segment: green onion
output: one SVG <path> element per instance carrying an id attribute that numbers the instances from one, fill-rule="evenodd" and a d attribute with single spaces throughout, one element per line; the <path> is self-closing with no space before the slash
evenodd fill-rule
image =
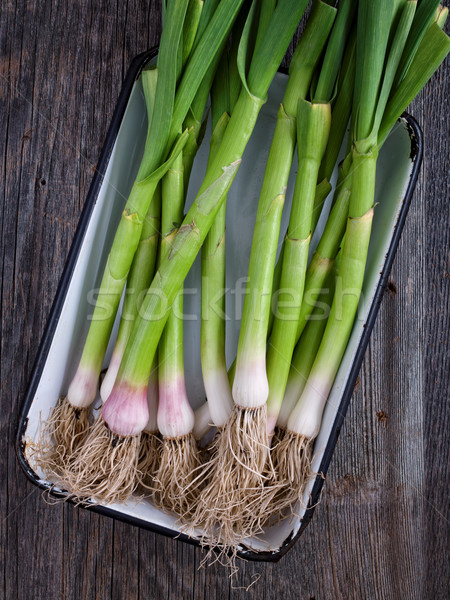
<path id="1" fill-rule="evenodd" d="M 312 444 L 298 448 L 297 437 L 287 430 L 288 421 L 291 413 L 304 389 L 323 336 L 335 288 L 335 273 L 333 268 L 329 273 L 325 283 L 323 299 L 317 303 L 294 351 L 287 384 L 272 442 L 271 457 L 274 473 L 273 482 L 267 486 L 269 502 L 266 518 L 267 525 L 284 515 L 284 511 L 289 510 L 302 494 L 306 483 L 305 472 L 309 468 Z"/>
<path id="2" fill-rule="evenodd" d="M 103 276 L 93 317 L 77 371 L 68 389 L 67 400 L 71 406 L 80 409 L 88 408 L 96 397 L 98 378 L 121 296 L 141 234 L 143 221 L 160 177 L 170 165 L 171 160 L 158 170 L 168 138 L 175 92 L 177 63 L 173 48 L 177 48 L 180 40 L 188 0 L 183 0 L 169 5 L 167 16 L 170 22 L 162 37 L 158 59 L 158 75 L 152 112 L 152 119 L 149 125 L 147 139 L 144 153 L 135 183 L 131 191 L 120 221 Z M 183 141 L 177 145 L 175 155 L 181 151 Z"/>
<path id="3" fill-rule="evenodd" d="M 288 232 L 286 236 L 280 285 L 281 294 L 278 296 L 277 311 L 267 353 L 267 374 L 269 383 L 267 430 L 269 435 L 272 435 L 283 398 L 296 337 L 303 294 L 311 230 L 313 206 L 319 168 L 328 139 L 331 117 L 331 108 L 329 104 L 313 103 L 300 99 L 298 105 L 297 125 L 298 133 L 298 169 Z M 284 307 L 283 292 L 287 295 L 288 299 Z"/>
<path id="4" fill-rule="evenodd" d="M 156 506 L 184 517 L 191 504 L 188 489 L 195 470 L 201 463 L 196 443 L 192 431 L 194 424 L 194 414 L 189 402 L 186 391 L 184 372 L 183 345 L 183 293 L 176 296 L 160 342 L 159 351 L 158 379 L 159 383 L 158 428 L 163 437 L 159 468 L 154 479 L 152 498 Z M 168 172 L 162 182 L 162 235 L 160 260 L 164 261 L 170 251 L 178 228 L 183 218 L 184 205 L 183 162 L 181 155 Z"/>
<path id="5" fill-rule="evenodd" d="M 226 201 L 224 201 L 202 246 L 201 257 L 202 296 L 201 327 L 201 360 L 203 380 L 208 404 L 211 422 L 220 427 L 224 424 L 232 408 L 232 396 L 227 374 L 225 352 L 225 298 L 224 294 L 225 284 L 225 239 Z M 212 115 L 212 133 L 210 147 L 209 162 L 215 156 L 229 122 L 231 110 L 230 106 L 229 85 L 228 56 L 224 52 L 211 93 Z"/>

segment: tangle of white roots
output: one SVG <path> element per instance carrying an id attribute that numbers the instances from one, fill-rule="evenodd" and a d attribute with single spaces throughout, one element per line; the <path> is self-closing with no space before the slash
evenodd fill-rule
<path id="1" fill-rule="evenodd" d="M 266 427 L 266 407 L 251 409 L 235 406 L 227 423 L 217 435 L 209 463 L 204 466 L 204 487 L 197 500 L 196 509 L 191 518 L 191 528 L 201 528 L 200 540 L 202 544 L 219 549 L 219 556 L 226 561 L 228 565 L 233 565 L 238 546 L 246 538 L 255 538 L 261 533 L 265 515 L 264 483 L 267 477 L 265 470 L 270 463 L 269 448 Z M 206 560 L 211 556 L 211 550 Z"/>
<path id="2" fill-rule="evenodd" d="M 31 449 L 33 458 L 49 479 L 55 480 L 59 483 L 63 483 L 65 473 L 68 463 L 75 452 L 83 443 L 88 433 L 90 424 L 90 408 L 76 408 L 71 405 L 67 398 L 63 397 L 58 399 L 56 406 L 52 409 L 48 418 L 41 429 L 38 442 Z"/>
<path id="3" fill-rule="evenodd" d="M 314 440 L 288 430 L 277 428 L 273 439 L 271 451 L 272 476 L 267 481 L 266 489 L 267 517 L 264 525 L 271 525 L 283 518 L 291 516 L 295 509 L 296 505 L 301 504 L 306 485 L 314 475 L 311 469 L 313 444 Z"/>
<path id="4" fill-rule="evenodd" d="M 159 468 L 162 446 L 162 441 L 158 432 L 151 432 L 143 431 L 141 435 L 141 440 L 138 464 L 138 472 L 140 480 L 140 485 L 146 490 L 154 490 L 154 479 Z"/>
<path id="5" fill-rule="evenodd" d="M 65 472 L 65 480 L 68 491 L 75 497 L 81 501 L 88 499 L 92 499 L 106 504 L 116 502 L 126 502 L 136 489 L 139 482 L 138 466 L 141 443 L 141 435 L 121 437 L 115 434 L 107 426 L 100 415 L 91 428 L 84 442 L 74 453 Z"/>
<path id="6" fill-rule="evenodd" d="M 155 506 L 167 512 L 173 512 L 179 517 L 181 523 L 188 522 L 198 494 L 196 476 L 201 466 L 201 456 L 195 439 L 192 433 L 174 438 L 165 437 L 162 444 L 159 468 L 154 479 L 152 499 Z"/>

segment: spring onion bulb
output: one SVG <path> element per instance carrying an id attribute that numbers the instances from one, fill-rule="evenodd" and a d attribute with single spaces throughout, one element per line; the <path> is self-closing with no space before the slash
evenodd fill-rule
<path id="1" fill-rule="evenodd" d="M 323 336 L 335 288 L 335 269 L 332 269 L 327 277 L 320 302 L 317 303 L 295 348 L 285 393 L 278 417 L 272 443 L 271 456 L 275 477 L 270 502 L 269 521 L 285 516 L 287 511 L 293 509 L 302 496 L 304 487 L 308 480 L 307 472 L 311 461 L 312 443 L 305 444 L 303 439 L 298 439 L 296 435 L 287 429 L 288 420 L 304 389 Z"/>
<path id="2" fill-rule="evenodd" d="M 332 270 L 320 295 L 321 300 L 317 302 L 308 322 L 301 337 L 294 350 L 291 366 L 282 405 L 278 416 L 277 423 L 277 428 L 285 428 L 289 417 L 294 407 L 304 388 L 323 334 L 333 298 L 335 282 L 335 276 Z"/>
<path id="3" fill-rule="evenodd" d="M 270 507 L 268 511 L 268 523 L 286 515 L 301 498 L 306 483 L 308 479 L 304 474 L 311 461 L 311 452 L 312 444 L 304 445 L 302 440 L 298 441 L 295 435 L 286 430 L 289 417 L 304 389 L 324 332 L 334 292 L 335 282 L 335 273 L 333 268 L 328 275 L 323 292 L 320 296 L 321 300 L 317 303 L 295 348 L 292 360 L 285 392 L 273 437 L 271 451 L 271 457 L 274 473 L 272 485 L 267 485 L 270 495 Z"/>

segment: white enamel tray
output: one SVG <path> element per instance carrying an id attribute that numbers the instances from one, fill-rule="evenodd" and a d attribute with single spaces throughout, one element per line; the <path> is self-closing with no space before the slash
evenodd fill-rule
<path id="1" fill-rule="evenodd" d="M 17 447 L 19 460 L 28 477 L 43 489 L 52 485 L 34 465 L 27 449 L 32 441 L 37 439 L 40 421 L 46 417 L 60 395 L 64 395 L 79 359 L 93 309 L 93 302 L 121 213 L 136 174 L 146 137 L 146 111 L 141 85 L 137 80 L 142 67 L 155 57 L 158 50 L 154 49 L 135 58 L 129 69 L 86 202 L 41 344 L 25 401 L 18 432 Z M 361 304 L 349 343 L 325 411 L 321 429 L 315 445 L 314 472 L 326 473 L 347 408 L 383 293 L 416 181 L 422 154 L 421 132 L 414 120 L 405 114 L 381 150 L 377 169 L 376 206 Z M 257 204 L 279 104 L 282 98 L 287 75 L 279 73 L 274 80 L 228 197 L 227 212 L 227 358 L 230 365 L 236 353 L 248 263 Z M 185 282 L 185 366 L 188 394 L 194 408 L 205 400 L 200 365 L 200 262 L 197 258 Z M 323 478 L 318 476 L 304 493 L 307 510 L 267 530 L 260 540 L 242 548 L 241 555 L 254 560 L 277 560 L 289 549 L 311 517 L 323 483 Z M 147 500 L 139 503 L 131 501 L 125 504 L 93 505 L 89 509 L 186 541 L 193 541 L 178 530 L 175 518 L 156 509 Z M 189 187 L 188 204 L 192 201 L 203 177 L 208 151 L 210 133 L 209 128 L 194 164 Z M 286 230 L 295 176 L 292 172 L 280 234 Z M 323 227 L 322 218 L 312 242 L 312 250 Z M 112 348 L 111 342 L 104 365 L 108 364 Z"/>

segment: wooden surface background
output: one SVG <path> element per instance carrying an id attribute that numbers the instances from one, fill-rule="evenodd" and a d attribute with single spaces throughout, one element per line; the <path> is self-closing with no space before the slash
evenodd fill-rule
<path id="1" fill-rule="evenodd" d="M 298 598 L 303 600 L 372 599 L 432 600 L 449 598 L 448 402 L 449 376 L 448 349 L 450 274 L 449 260 L 448 91 L 449 60 L 410 109 L 424 130 L 426 156 L 386 293 L 331 466 L 322 500 L 312 522 L 297 545 L 278 564 L 242 564 L 237 584 L 246 586 L 256 574 L 261 578 L 248 592 L 231 589 L 227 572 L 218 565 L 200 571 L 201 550 L 67 505 L 45 505 L 39 490 L 27 481 L 17 462 L 14 447 L 18 417 L 36 352 L 126 69 L 134 56 L 159 41 L 159 2 L 146 0 L 115 2 L 85 0 L 2 0 L 0 7 L 1 308 L 0 515 L 0 598 L 9 600 L 150 599 Z"/>

